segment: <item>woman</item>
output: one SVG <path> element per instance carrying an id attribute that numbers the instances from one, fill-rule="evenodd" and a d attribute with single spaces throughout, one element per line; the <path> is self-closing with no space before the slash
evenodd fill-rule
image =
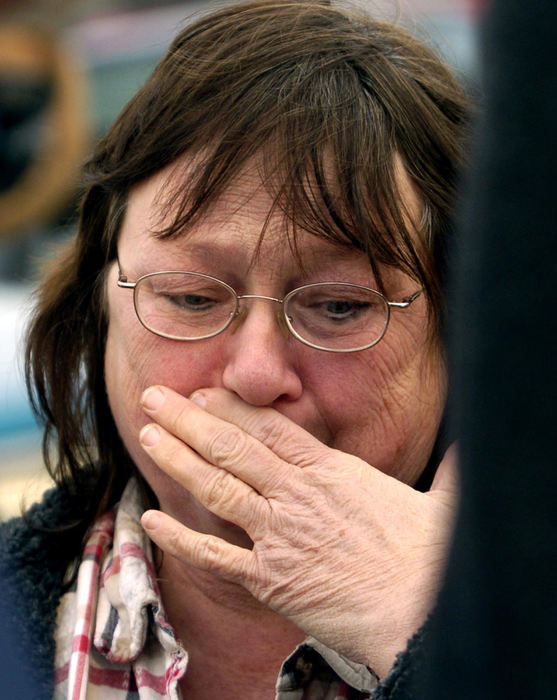
<path id="1" fill-rule="evenodd" d="M 424 621 L 431 606 L 449 535 L 453 495 L 450 459 L 439 465 L 436 443 L 447 389 L 441 339 L 443 265 L 466 113 L 464 97 L 445 67 L 426 49 L 399 29 L 321 2 L 288 3 L 260 0 L 219 10 L 182 30 L 150 80 L 129 104 L 89 161 L 78 237 L 43 284 L 27 347 L 28 373 L 37 406 L 46 419 L 45 454 L 60 487 L 27 516 L 36 534 L 23 535 L 21 522 L 12 523 L 5 567 L 17 588 L 17 602 L 46 638 L 37 663 L 46 675 L 56 648 L 55 696 L 119 697 L 264 698 L 277 698 L 383 697 L 410 662 L 394 658 Z M 44 596 L 35 595 L 39 567 Z"/>

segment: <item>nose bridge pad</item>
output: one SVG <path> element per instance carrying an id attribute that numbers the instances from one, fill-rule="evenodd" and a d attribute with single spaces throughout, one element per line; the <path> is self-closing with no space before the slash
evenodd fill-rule
<path id="1" fill-rule="evenodd" d="M 238 330 L 245 320 L 247 316 L 247 312 L 245 307 L 241 301 L 232 319 L 231 324 L 231 330 L 233 334 Z"/>
<path id="2" fill-rule="evenodd" d="M 264 300 L 277 305 L 276 313 L 277 321 L 282 337 L 288 339 L 290 335 L 290 331 L 286 322 L 283 303 L 277 300 L 263 297 Z M 231 322 L 231 327 L 232 333 L 236 332 L 247 318 L 247 313 L 246 299 L 241 299 L 237 310 Z"/>
<path id="3" fill-rule="evenodd" d="M 288 339 L 290 335 L 290 331 L 288 326 L 286 322 L 285 312 L 283 303 L 279 303 L 277 309 L 277 314 L 278 324 L 282 335 L 284 339 Z"/>

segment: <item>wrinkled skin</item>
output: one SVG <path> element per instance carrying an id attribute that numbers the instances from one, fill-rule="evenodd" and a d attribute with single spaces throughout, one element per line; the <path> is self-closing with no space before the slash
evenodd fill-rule
<path id="1" fill-rule="evenodd" d="M 453 495 L 452 457 L 447 455 L 431 491 L 424 495 L 374 469 L 360 459 L 327 447 L 274 410 L 253 408 L 222 388 L 196 392 L 190 401 L 165 388 L 154 387 L 145 392 L 144 409 L 158 423 L 145 426 L 140 437 L 147 452 L 171 476 L 214 513 L 246 530 L 253 542 L 252 550 L 232 545 L 212 535 L 202 535 L 153 510 L 144 514 L 143 524 L 159 547 L 188 563 L 243 585 L 259 600 L 293 621 L 302 629 L 337 650 L 384 673 L 399 647 L 391 648 L 393 635 L 418 627 L 426 616 L 445 553 Z"/>
<path id="2" fill-rule="evenodd" d="M 106 280 L 109 317 L 105 370 L 107 391 L 114 418 L 129 453 L 159 499 L 158 527 L 153 528 L 153 513 L 145 514 L 144 527 L 157 546 L 173 555 L 173 575 L 204 594 L 231 581 L 308 633 L 383 674 L 427 613 L 436 587 L 449 533 L 453 485 L 449 460 L 440 470 L 432 493 L 422 495 L 411 488 L 428 461 L 444 404 L 445 371 L 427 325 L 427 302 L 422 294 L 408 309 L 394 311 L 386 336 L 376 347 L 354 354 L 336 355 L 308 348 L 286 334 L 277 321 L 275 304 L 252 299 L 245 318 L 217 337 L 197 342 L 177 342 L 155 336 L 143 328 L 135 315 L 131 292 L 116 287 L 117 270 L 114 264 Z M 281 215 L 273 214 L 259 256 L 254 252 L 271 203 L 253 170 L 247 170 L 188 235 L 160 241 L 150 230 L 160 222 L 160 196 L 167 186 L 168 170 L 151 178 L 133 190 L 119 240 L 119 262 L 130 280 L 156 270 L 191 270 L 220 277 L 239 292 L 281 297 L 300 284 L 330 280 L 376 286 L 365 257 L 357 251 L 347 251 L 308 234 L 300 234 L 299 246 L 305 265 L 301 270 L 283 240 Z M 385 270 L 388 297 L 397 300 L 416 291 L 416 283 L 399 271 Z M 161 408 L 149 411 L 142 394 L 151 385 L 166 387 Z M 402 174 L 401 185 L 409 211 L 419 205 Z M 169 612 L 187 605 L 175 590 L 165 602 Z M 187 399 L 195 392 L 205 403 L 205 409 Z M 232 598 L 227 587 L 227 596 L 211 595 L 218 605 Z M 157 425 L 158 438 L 147 428 L 145 424 Z"/>

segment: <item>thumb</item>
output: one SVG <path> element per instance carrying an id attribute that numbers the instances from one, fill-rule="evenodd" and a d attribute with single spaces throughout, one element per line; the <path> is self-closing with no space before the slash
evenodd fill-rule
<path id="1" fill-rule="evenodd" d="M 438 498 L 452 505 L 456 500 L 459 489 L 458 454 L 457 442 L 455 442 L 450 445 L 438 467 L 430 489 L 429 494 Z"/>

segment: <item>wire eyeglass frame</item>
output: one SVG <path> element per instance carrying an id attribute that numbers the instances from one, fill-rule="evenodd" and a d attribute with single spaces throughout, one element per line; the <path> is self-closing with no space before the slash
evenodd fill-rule
<path id="1" fill-rule="evenodd" d="M 295 288 L 282 298 L 253 294 L 240 295 L 227 283 L 210 275 L 182 270 L 167 270 L 154 272 L 143 275 L 133 282 L 128 280 L 127 276 L 123 274 L 118 260 L 118 272 L 117 287 L 133 290 L 134 307 L 138 320 L 149 331 L 158 336 L 174 340 L 186 342 L 207 339 L 218 335 L 226 330 L 241 313 L 240 302 L 245 299 L 261 299 L 271 301 L 281 305 L 280 317 L 284 322 L 287 329 L 298 341 L 307 346 L 322 351 L 336 353 L 347 353 L 358 352 L 372 347 L 381 341 L 385 334 L 389 325 L 391 309 L 407 309 L 423 292 L 422 288 L 399 301 L 388 300 L 381 292 L 365 286 L 346 282 L 330 281 L 312 283 Z M 335 285 L 340 285 L 357 289 L 377 295 L 384 303 L 386 312 L 384 326 L 379 336 L 369 343 L 353 348 L 333 348 L 320 345 L 306 339 L 293 327 L 292 320 L 286 312 L 289 300 L 296 295 L 305 290 L 318 287 L 322 288 Z M 220 285 L 228 291 L 235 300 L 234 307 L 226 321 L 217 331 L 194 337 L 180 337 L 157 330 L 148 325 L 139 311 L 137 290 L 143 281 L 149 278 L 171 274 L 176 274 L 188 275 L 206 279 Z"/>

